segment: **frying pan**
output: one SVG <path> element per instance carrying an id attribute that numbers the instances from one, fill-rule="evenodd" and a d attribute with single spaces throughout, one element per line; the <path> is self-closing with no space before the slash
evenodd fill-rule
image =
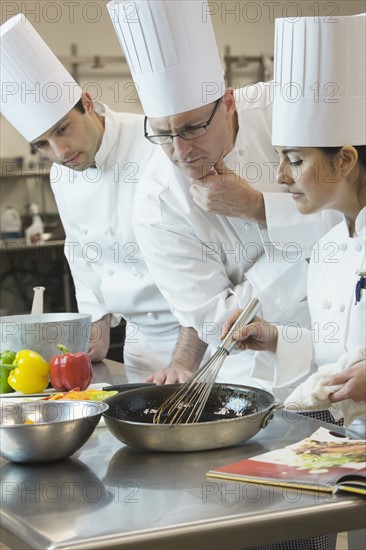
<path id="1" fill-rule="evenodd" d="M 262 428 L 266 427 L 274 412 L 282 407 L 275 400 L 274 396 L 264 390 L 248 386 L 220 384 L 214 384 L 213 388 L 201 417 L 201 421 L 195 424 L 153 424 L 152 419 L 155 412 L 165 399 L 177 389 L 178 385 L 164 385 L 143 387 L 114 395 L 105 401 L 110 407 L 103 415 L 107 426 L 115 437 L 127 445 L 141 449 L 165 452 L 183 452 L 209 450 L 231 446 L 245 441 L 252 437 Z"/>

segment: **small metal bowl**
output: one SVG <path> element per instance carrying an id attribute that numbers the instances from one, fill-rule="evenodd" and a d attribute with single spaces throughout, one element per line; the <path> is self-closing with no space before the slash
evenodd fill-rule
<path id="1" fill-rule="evenodd" d="M 76 452 L 89 439 L 100 420 L 102 413 L 108 409 L 108 405 L 104 403 L 88 401 L 32 401 L 34 402 L 8 403 L 1 403 L 0 410 L 0 425 L 1 455 L 9 461 L 30 463 L 54 461 L 67 458 Z M 24 424 L 27 420 L 32 422 L 29 424 Z"/>

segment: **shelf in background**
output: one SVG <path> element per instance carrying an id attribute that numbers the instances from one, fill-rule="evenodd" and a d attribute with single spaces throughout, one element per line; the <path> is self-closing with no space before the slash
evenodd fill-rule
<path id="1" fill-rule="evenodd" d="M 37 161 L 27 166 L 23 161 L 23 159 L 9 158 L 0 158 L 0 179 L 5 180 L 8 178 L 16 178 L 25 179 L 31 177 L 37 177 L 41 178 L 45 177 L 49 177 L 50 170 L 53 163 L 47 162 Z"/>

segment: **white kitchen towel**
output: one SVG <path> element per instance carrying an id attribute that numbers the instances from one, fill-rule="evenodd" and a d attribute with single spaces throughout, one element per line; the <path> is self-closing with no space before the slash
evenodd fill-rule
<path id="1" fill-rule="evenodd" d="M 343 354 L 336 363 L 323 365 L 313 374 L 295 389 L 285 401 L 285 408 L 290 409 L 301 410 L 318 409 L 333 409 L 337 406 L 344 419 L 345 425 L 349 425 L 355 418 L 366 413 L 366 402 L 357 403 L 349 399 L 344 400 L 335 404 L 331 403 L 328 396 L 342 386 L 336 385 L 328 386 L 324 385 L 324 379 L 345 369 L 362 360 L 366 359 L 366 349 L 359 349 L 351 353 Z"/>

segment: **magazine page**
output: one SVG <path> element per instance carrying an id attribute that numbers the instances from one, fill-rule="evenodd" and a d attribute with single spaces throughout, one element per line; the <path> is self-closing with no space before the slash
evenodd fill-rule
<path id="1" fill-rule="evenodd" d="M 208 473 L 208 477 L 223 477 L 241 481 L 246 481 L 279 485 L 309 488 L 316 490 L 333 492 L 338 481 L 346 476 L 350 478 L 356 477 L 360 479 L 362 486 L 362 479 L 366 477 L 366 440 L 354 440 L 334 434 L 325 428 L 319 428 L 313 435 L 297 443 L 264 454 L 213 470 Z"/>

